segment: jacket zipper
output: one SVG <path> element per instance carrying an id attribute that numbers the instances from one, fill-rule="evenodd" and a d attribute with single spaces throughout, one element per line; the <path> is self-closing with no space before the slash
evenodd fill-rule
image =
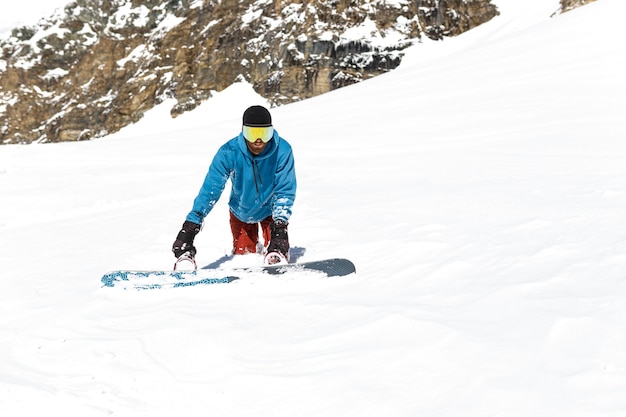
<path id="1" fill-rule="evenodd" d="M 260 192 L 259 187 L 262 187 L 262 181 L 261 177 L 256 160 L 252 160 L 252 167 L 255 186 L 257 194 L 258 195 L 260 195 Z M 257 183 L 257 179 L 258 177 L 258 181 Z"/>

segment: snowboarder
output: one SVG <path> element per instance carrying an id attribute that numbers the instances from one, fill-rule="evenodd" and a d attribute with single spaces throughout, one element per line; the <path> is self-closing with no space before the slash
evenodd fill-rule
<path id="1" fill-rule="evenodd" d="M 193 260 L 197 251 L 193 244 L 194 238 L 201 229 L 204 219 L 219 199 L 229 178 L 232 186 L 229 202 L 230 214 L 230 224 L 233 237 L 233 254 L 256 253 L 261 247 L 259 243 L 259 223 L 263 239 L 264 263 L 271 264 L 289 261 L 288 224 L 292 211 L 296 190 L 296 179 L 293 154 L 290 144 L 280 136 L 273 127 L 270 113 L 264 106 L 252 106 L 244 111 L 242 130 L 238 136 L 225 143 L 216 153 L 191 211 L 187 216 L 172 248 L 173 253 L 178 259 L 185 258 Z"/>

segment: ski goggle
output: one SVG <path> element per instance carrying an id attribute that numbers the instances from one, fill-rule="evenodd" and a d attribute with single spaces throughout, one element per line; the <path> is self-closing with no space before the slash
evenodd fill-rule
<path id="1" fill-rule="evenodd" d="M 244 125 L 242 130 L 244 138 L 248 141 L 252 143 L 256 142 L 256 140 L 261 139 L 265 143 L 269 142 L 273 136 L 274 130 L 272 126 L 264 127 L 255 127 Z"/>

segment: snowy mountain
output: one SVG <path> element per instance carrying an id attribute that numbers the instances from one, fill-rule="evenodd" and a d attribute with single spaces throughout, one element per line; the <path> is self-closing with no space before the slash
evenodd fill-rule
<path id="1" fill-rule="evenodd" d="M 341 256 L 355 261 L 357 274 L 331 280 L 315 276 L 251 277 L 226 285 L 139 292 L 100 288 L 101 274 L 114 269 L 170 268 L 174 260 L 170 248 L 218 146 L 239 132 L 242 112 L 249 104 L 268 103 L 247 82 L 236 83 L 175 120 L 169 117 L 170 102 L 154 108 L 141 121 L 109 137 L 85 142 L 0 146 L 0 410 L 6 416 L 61 415 L 136 417 L 141 416 L 390 416 L 623 417 L 626 413 L 626 189 L 626 83 L 621 24 L 626 8 L 624 0 L 601 0 L 550 19 L 559 4 L 544 0 L 496 0 L 500 15 L 475 29 L 441 43 L 423 43 L 408 47 L 401 67 L 370 80 L 271 110 L 276 128 L 294 147 L 299 187 L 290 228 L 292 246 L 300 249 L 302 261 Z M 208 217 L 197 241 L 199 264 L 209 265 L 227 255 L 231 241 L 225 197 Z M 251 255 L 236 262 L 255 263 L 259 259 Z"/>
<path id="2" fill-rule="evenodd" d="M 295 3 L 284 0 L 205 1 L 201 0 L 149 1 L 123 0 L 77 0 L 35 26 L 15 28 L 9 37 L 0 41 L 0 93 L 2 121 L 0 143 L 76 141 L 105 136 L 139 120 L 147 110 L 170 98 L 176 101 L 171 110 L 173 117 L 191 109 L 238 80 L 252 84 L 257 92 L 274 104 L 288 103 L 315 96 L 386 72 L 400 65 L 404 49 L 416 41 L 454 36 L 493 18 L 498 13 L 489 0 L 418 0 L 308 1 Z"/>

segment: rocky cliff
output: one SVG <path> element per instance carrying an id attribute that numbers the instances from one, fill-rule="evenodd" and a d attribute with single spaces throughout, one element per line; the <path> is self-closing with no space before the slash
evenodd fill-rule
<path id="1" fill-rule="evenodd" d="M 0 42 L 0 143 L 51 142 L 81 140 L 104 136 L 140 119 L 145 111 L 171 97 L 178 103 L 170 110 L 173 117 L 192 108 L 238 80 L 249 82 L 257 92 L 276 105 L 309 98 L 389 71 L 400 65 L 404 49 L 412 43 L 427 38 L 438 40 L 457 35 L 491 19 L 499 13 L 489 0 L 205 0 L 76 0 L 49 18 L 42 19 L 37 26 L 16 28 Z"/>

